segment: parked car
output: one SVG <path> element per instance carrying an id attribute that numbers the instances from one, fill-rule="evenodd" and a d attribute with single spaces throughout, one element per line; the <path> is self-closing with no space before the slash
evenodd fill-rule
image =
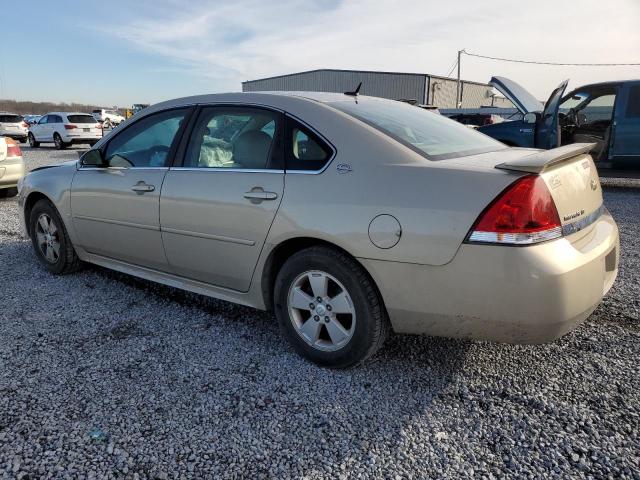
<path id="1" fill-rule="evenodd" d="M 106 128 L 110 128 L 112 126 L 116 126 L 125 121 L 125 118 L 116 111 L 108 109 L 97 109 L 92 111 L 93 117 L 99 122 L 103 124 Z"/>
<path id="2" fill-rule="evenodd" d="M 25 115 L 24 120 L 24 121 L 30 126 L 38 122 L 42 116 L 40 115 Z"/>
<path id="3" fill-rule="evenodd" d="M 62 149 L 74 144 L 84 144 L 95 145 L 102 136 L 102 128 L 92 115 L 75 112 L 50 112 L 44 116 L 35 124 L 30 127 L 28 137 L 30 146 L 34 148 L 38 147 L 42 143 L 53 142 L 57 149 Z"/>
<path id="4" fill-rule="evenodd" d="M 17 188 L 18 182 L 24 177 L 25 169 L 21 149 L 14 139 L 7 137 L 0 137 L 0 198 L 11 197 L 15 196 L 18 192 Z"/>
<path id="5" fill-rule="evenodd" d="M 151 106 L 102 140 L 75 162 L 33 170 L 23 181 L 19 204 L 22 222 L 43 267 L 56 275 L 74 271 L 85 261 L 175 287 L 258 308 L 274 309 L 284 335 L 300 353 L 318 364 L 345 368 L 369 358 L 381 345 L 388 331 L 523 343 L 548 342 L 573 329 L 590 315 L 614 282 L 618 271 L 619 241 L 617 225 L 603 205 L 599 179 L 587 145 L 578 144 L 542 152 L 510 148 L 446 118 L 397 101 L 351 95 L 288 92 L 220 94 L 178 99 Z"/>
<path id="6" fill-rule="evenodd" d="M 552 93 L 547 102 L 543 105 L 522 87 L 511 80 L 501 77 L 492 77 L 490 84 L 499 90 L 520 109 L 524 116 L 523 120 L 484 126 L 478 130 L 511 146 L 534 147 L 547 149 L 578 142 L 591 142 L 596 144 L 592 154 L 598 165 L 619 168 L 631 167 L 636 168 L 640 167 L 640 80 L 598 83 L 581 87 L 564 96 L 568 81 L 562 82 Z"/>
<path id="7" fill-rule="evenodd" d="M 0 135 L 18 140 L 22 143 L 26 142 L 28 131 L 28 126 L 21 115 L 5 112 L 0 112 Z"/>

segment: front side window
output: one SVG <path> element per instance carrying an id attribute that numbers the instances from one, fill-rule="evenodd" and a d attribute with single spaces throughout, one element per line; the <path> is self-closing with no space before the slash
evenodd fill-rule
<path id="1" fill-rule="evenodd" d="M 49 116 L 48 115 L 44 115 L 46 116 L 41 117 L 39 121 L 38 120 L 38 124 L 47 124 Z"/>
<path id="2" fill-rule="evenodd" d="M 192 168 L 216 168 L 257 169 L 278 168 L 274 165 L 275 143 L 279 114 L 266 110 L 254 108 L 232 107 L 212 107 L 203 109 L 194 127 L 186 153 L 184 166 Z"/>
<path id="3" fill-rule="evenodd" d="M 405 103 L 380 99 L 368 98 L 367 99 L 347 100 L 328 103 L 333 107 L 368 124 L 376 129 L 431 160 L 438 160 L 500 150 L 506 148 L 503 144 L 489 137 L 445 117 Z"/>
<path id="4" fill-rule="evenodd" d="M 185 119 L 188 109 L 177 109 L 162 112 L 143 118 L 116 135 L 108 144 L 104 156 L 109 165 L 115 167 L 164 167 L 168 165 L 170 151 L 176 135 Z"/>

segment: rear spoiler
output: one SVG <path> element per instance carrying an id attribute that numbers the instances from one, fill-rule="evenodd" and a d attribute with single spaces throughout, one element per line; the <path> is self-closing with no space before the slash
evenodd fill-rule
<path id="1" fill-rule="evenodd" d="M 549 150 L 538 152 L 522 157 L 496 165 L 495 168 L 499 169 L 526 172 L 539 174 L 553 166 L 563 162 L 578 155 L 590 152 L 596 145 L 595 143 L 576 143 Z"/>

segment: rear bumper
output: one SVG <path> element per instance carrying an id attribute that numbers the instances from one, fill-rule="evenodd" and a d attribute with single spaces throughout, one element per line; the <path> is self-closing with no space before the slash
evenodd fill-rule
<path id="1" fill-rule="evenodd" d="M 572 330 L 587 318 L 599 304 L 614 282 L 617 275 L 619 256 L 619 236 L 617 226 L 608 212 L 600 217 L 589 232 L 580 238 L 569 237 L 529 247 L 512 247 L 463 244 L 454 259 L 445 266 L 430 266 L 360 259 L 380 288 L 393 327 L 396 332 L 517 343 L 542 343 L 553 340 Z"/>
<path id="2" fill-rule="evenodd" d="M 68 135 L 63 137 L 63 140 L 65 143 L 78 144 L 94 143 L 98 141 L 102 138 L 101 134 L 86 134 L 82 135 Z"/>
<path id="3" fill-rule="evenodd" d="M 6 159 L 6 160 L 0 162 L 0 188 L 9 188 L 16 187 L 19 179 L 23 177 L 25 173 L 25 169 L 23 160 Z"/>

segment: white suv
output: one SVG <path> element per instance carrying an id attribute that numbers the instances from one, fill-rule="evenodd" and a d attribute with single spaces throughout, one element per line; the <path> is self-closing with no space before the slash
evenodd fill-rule
<path id="1" fill-rule="evenodd" d="M 107 109 L 97 109 L 92 111 L 93 117 L 98 121 L 103 123 L 103 125 L 108 126 L 112 125 L 116 126 L 125 121 L 125 118 L 116 111 Z"/>
<path id="2" fill-rule="evenodd" d="M 5 112 L 0 112 L 0 136 L 12 138 L 18 140 L 22 143 L 26 142 L 28 131 L 28 125 L 24 120 L 22 116 L 16 114 Z"/>
<path id="3" fill-rule="evenodd" d="M 57 149 L 62 149 L 72 144 L 88 144 L 92 146 L 102 138 L 102 129 L 100 125 L 93 116 L 85 113 L 55 112 L 50 112 L 42 117 L 37 124 L 32 125 L 29 130 L 28 137 L 30 146 L 34 148 L 39 146 L 40 143 L 53 142 Z"/>

